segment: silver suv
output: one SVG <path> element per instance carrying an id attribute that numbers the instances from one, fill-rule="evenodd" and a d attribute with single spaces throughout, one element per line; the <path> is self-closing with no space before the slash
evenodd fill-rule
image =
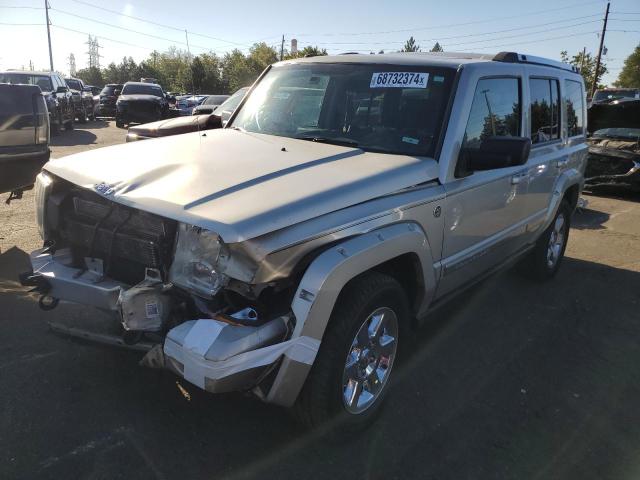
<path id="1" fill-rule="evenodd" d="M 401 352 L 411 338 L 411 330 L 433 308 L 493 271 L 519 258 L 526 262 L 523 271 L 539 279 L 549 279 L 557 273 L 567 244 L 570 222 L 582 186 L 585 163 L 585 98 L 582 77 L 567 64 L 505 51 L 497 55 L 400 53 L 383 55 L 343 55 L 284 61 L 264 71 L 224 129 L 191 133 L 95 150 L 48 162 L 37 183 L 37 216 L 45 248 L 31 254 L 33 271 L 23 275 L 22 282 L 42 291 L 41 307 L 54 308 L 59 298 L 111 311 L 127 343 L 150 348 L 143 363 L 168 369 L 208 392 L 251 391 L 266 402 L 295 408 L 303 421 L 314 426 L 336 416 L 356 426 L 371 419 L 378 410 Z"/>

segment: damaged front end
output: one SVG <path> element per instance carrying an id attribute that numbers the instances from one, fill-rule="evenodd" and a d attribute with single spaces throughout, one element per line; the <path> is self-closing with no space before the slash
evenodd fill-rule
<path id="1" fill-rule="evenodd" d="M 147 366 L 167 368 L 203 389 L 214 393 L 252 389 L 262 397 L 266 393 L 259 388 L 282 358 L 294 351 L 310 363 L 315 355 L 316 345 L 305 348 L 305 337 L 290 339 L 294 322 L 287 299 L 289 292 L 272 284 L 258 287 L 249 283 L 255 271 L 250 261 L 235 253 L 215 233 L 120 204 L 108 198 L 108 192 L 98 188 L 102 195 L 79 187 L 43 172 L 36 181 L 37 220 L 46 247 L 31 253 L 32 271 L 21 274 L 21 282 L 41 294 L 40 307 L 46 310 L 54 309 L 60 300 L 89 305 L 111 314 L 120 327 L 121 339 L 76 329 L 56 329 L 87 339 L 118 345 L 132 345 L 148 352 L 142 363 Z"/>
<path id="2" fill-rule="evenodd" d="M 614 100 L 608 103 L 603 102 L 594 104 L 589 110 L 589 129 L 590 135 L 587 141 L 589 146 L 585 179 L 586 187 L 597 187 L 611 185 L 628 187 L 634 190 L 640 190 L 640 100 L 630 99 L 628 100 Z"/>

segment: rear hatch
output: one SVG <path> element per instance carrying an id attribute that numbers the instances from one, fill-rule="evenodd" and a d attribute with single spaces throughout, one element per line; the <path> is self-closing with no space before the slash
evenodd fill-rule
<path id="1" fill-rule="evenodd" d="M 48 113 L 45 102 L 39 87 L 31 85 L 20 85 L 0 84 L 0 193 L 18 189 L 32 184 L 43 163 L 48 159 L 49 130 Z"/>

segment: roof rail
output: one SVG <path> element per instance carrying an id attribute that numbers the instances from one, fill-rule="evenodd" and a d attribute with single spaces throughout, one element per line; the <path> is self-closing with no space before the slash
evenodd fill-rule
<path id="1" fill-rule="evenodd" d="M 579 68 L 563 62 L 536 56 L 521 54 L 514 52 L 500 52 L 494 56 L 492 60 L 507 63 L 522 63 L 547 66 L 569 71 L 576 73 L 580 73 Z"/>

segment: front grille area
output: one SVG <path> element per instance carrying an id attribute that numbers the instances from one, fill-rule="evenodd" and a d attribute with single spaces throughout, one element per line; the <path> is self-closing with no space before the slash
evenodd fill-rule
<path id="1" fill-rule="evenodd" d="M 57 236 L 62 244 L 70 246 L 78 265 L 82 266 L 84 257 L 94 257 L 102 259 L 106 275 L 117 280 L 133 285 L 144 279 L 146 267 L 155 268 L 166 274 L 170 264 L 176 229 L 176 222 L 162 217 L 115 203 L 91 192 L 75 191 L 68 195 L 62 205 L 59 226 Z"/>
<path id="2" fill-rule="evenodd" d="M 630 171 L 634 167 L 634 162 L 630 159 L 623 158 L 598 154 L 590 152 L 588 156 L 587 165 L 585 173 L 585 178 L 591 178 L 600 176 L 623 175 Z"/>

